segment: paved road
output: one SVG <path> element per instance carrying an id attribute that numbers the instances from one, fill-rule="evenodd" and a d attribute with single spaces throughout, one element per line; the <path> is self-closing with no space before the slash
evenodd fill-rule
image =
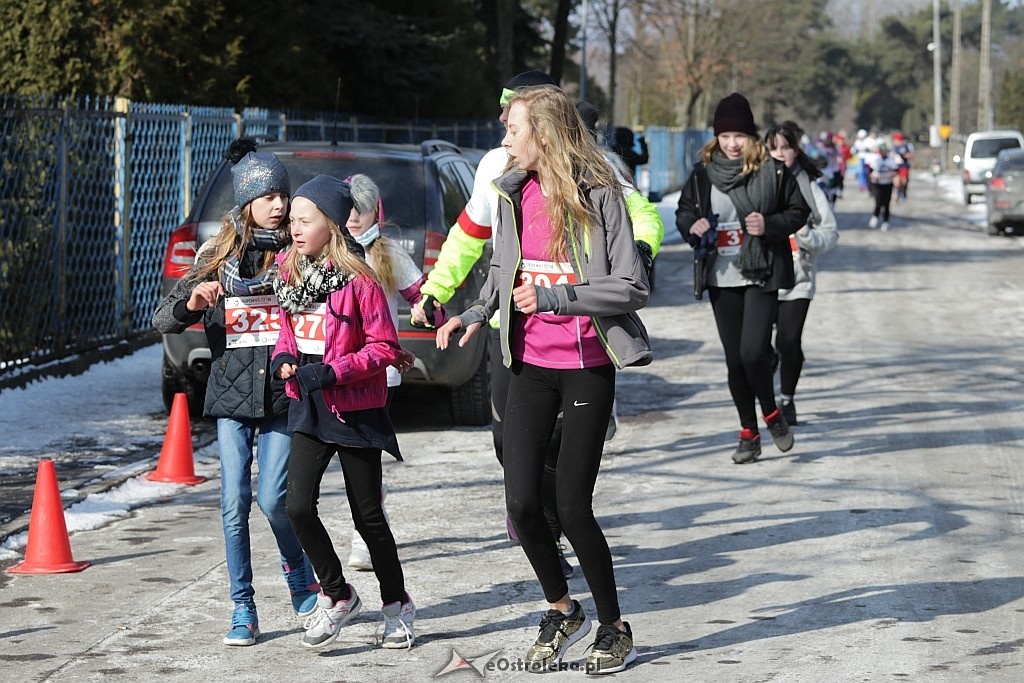
<path id="1" fill-rule="evenodd" d="M 736 467 L 729 458 L 738 430 L 709 304 L 692 301 L 688 247 L 669 244 L 659 259 L 658 289 L 645 315 L 658 360 L 619 376 L 620 431 L 608 446 L 595 506 L 613 549 L 623 611 L 636 636 L 640 660 L 616 679 L 632 681 L 1019 681 L 1024 673 L 1024 494 L 1024 432 L 1020 384 L 1024 242 L 990 236 L 926 183 L 917 182 L 886 234 L 865 229 L 868 203 L 856 190 L 840 202 L 841 245 L 825 259 L 805 335 L 806 368 L 798 399 L 801 418 L 795 450 L 783 456 L 768 445 L 759 463 Z M 296 623 L 290 618 L 266 523 L 254 523 L 255 571 L 263 638 L 254 648 L 228 649 L 219 643 L 229 619 L 215 478 L 161 505 L 138 510 L 128 519 L 71 538 L 76 558 L 95 562 L 83 573 L 41 577 L 0 575 L 0 679 L 13 681 L 264 680 L 427 681 L 451 661 L 454 651 L 469 659 L 501 650 L 483 680 L 536 680 L 509 669 L 534 638 L 542 597 L 520 550 L 504 540 L 501 482 L 486 429 L 414 429 L 401 435 L 408 464 L 387 463 L 388 505 L 411 592 L 419 607 L 417 646 L 408 652 L 374 649 L 376 582 L 365 572 L 350 575 L 367 608 L 332 648 L 318 655 L 301 651 Z M 321 504 L 344 557 L 350 528 L 338 471 L 331 470 Z M 474 671 L 455 671 L 439 680 L 481 680 Z M 570 589 L 592 610 L 582 577 Z M 552 680 L 580 680 L 580 672 L 550 673 Z M 569 657 L 585 656 L 580 644 Z"/>

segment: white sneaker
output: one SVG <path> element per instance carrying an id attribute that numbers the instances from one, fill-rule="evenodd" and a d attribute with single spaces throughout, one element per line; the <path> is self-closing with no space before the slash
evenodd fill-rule
<path id="1" fill-rule="evenodd" d="M 340 628 L 359 612 L 361 607 L 361 602 L 353 586 L 349 583 L 350 599 L 335 601 L 322 593 L 317 598 L 317 611 L 307 619 L 304 625 L 306 629 L 302 643 L 305 648 L 317 648 L 326 646 L 337 638 Z"/>
<path id="2" fill-rule="evenodd" d="M 873 229 L 877 228 L 879 223 L 878 218 L 877 216 L 872 216 L 869 220 L 869 228 Z"/>
<path id="3" fill-rule="evenodd" d="M 890 227 L 889 222 L 884 220 L 881 224 L 881 231 L 888 231 Z"/>
<path id="4" fill-rule="evenodd" d="M 361 536 L 358 531 L 353 531 L 350 554 L 348 560 L 348 566 L 357 570 L 364 571 L 372 571 L 373 567 L 372 560 L 365 541 Z"/>
<path id="5" fill-rule="evenodd" d="M 383 648 L 390 649 L 406 649 L 411 648 L 415 638 L 413 627 L 415 615 L 415 607 L 411 598 L 404 603 L 396 601 L 383 606 L 384 623 L 378 630 L 383 632 L 378 637 Z"/>

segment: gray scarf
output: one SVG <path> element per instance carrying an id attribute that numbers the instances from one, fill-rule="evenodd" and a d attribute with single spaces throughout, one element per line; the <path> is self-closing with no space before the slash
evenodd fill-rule
<path id="1" fill-rule="evenodd" d="M 772 270 L 772 253 L 766 249 L 762 236 L 752 236 L 747 233 L 744 217 L 754 212 L 767 216 L 776 210 L 776 177 L 774 163 L 770 160 L 765 161 L 758 170 L 750 174 L 742 174 L 743 159 L 728 159 L 723 153 L 715 151 L 706 169 L 712 184 L 728 196 L 735 206 L 745 235 L 737 260 L 737 266 L 745 278 L 758 282 L 766 281 Z"/>
<path id="2" fill-rule="evenodd" d="M 275 265 L 261 273 L 248 277 L 243 274 L 238 254 L 233 254 L 226 259 L 222 270 L 221 282 L 227 294 L 237 296 L 263 295 L 273 293 L 273 279 L 276 273 Z M 245 251 L 256 250 L 261 252 L 270 251 L 276 253 L 289 244 L 291 240 L 288 230 L 277 230 L 254 228 L 252 232 L 252 244 L 246 246 Z M 235 207 L 228 216 L 240 238 L 243 234 L 239 208 Z M 259 259 L 259 253 L 252 258 Z"/>

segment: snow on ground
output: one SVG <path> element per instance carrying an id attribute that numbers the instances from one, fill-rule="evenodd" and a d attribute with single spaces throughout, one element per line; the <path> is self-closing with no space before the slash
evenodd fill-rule
<path id="1" fill-rule="evenodd" d="M 123 358 L 98 364 L 77 377 L 51 378 L 35 382 L 23 389 L 10 389 L 0 392 L 0 431 L 5 436 L 0 443 L 0 472 L 14 464 L 35 463 L 47 444 L 57 444 L 84 439 L 115 449 L 129 436 L 138 436 L 141 431 L 151 429 L 140 416 L 164 411 L 159 387 L 160 345 L 154 344 Z M 154 467 L 152 461 L 131 465 L 139 473 L 112 490 L 91 495 L 65 510 L 65 519 L 69 532 L 98 528 L 127 515 L 130 510 L 163 500 L 187 489 L 184 485 L 157 483 L 146 480 L 143 475 Z M 914 183 L 932 183 L 940 187 L 954 203 L 962 200 L 962 185 L 958 176 L 918 173 L 909 187 L 913 191 Z M 665 226 L 665 243 L 670 244 L 681 241 L 673 219 L 680 193 L 676 192 L 665 196 L 657 205 Z M 206 476 L 217 471 L 216 443 L 195 451 L 195 473 Z M 0 560 L 21 556 L 17 551 L 27 543 L 27 532 L 10 536 L 0 547 Z M 984 225 L 986 208 L 982 202 L 963 207 L 965 220 Z M 76 491 L 64 490 L 61 496 L 76 497 Z M 122 476 L 127 472 L 120 470 L 103 476 Z"/>
<path id="2" fill-rule="evenodd" d="M 46 378 L 22 388 L 5 389 L 0 394 L 0 473 L 15 467 L 34 467 L 41 455 L 55 447 L 74 442 L 88 442 L 94 447 L 116 450 L 127 442 L 152 438 L 159 445 L 165 434 L 153 434 L 151 414 L 164 414 L 160 388 L 161 345 L 153 344 L 123 358 L 97 364 L 79 376 Z M 154 461 L 142 461 L 122 469 L 101 473 L 101 477 L 120 478 L 136 474 L 113 490 L 92 494 L 64 511 L 68 532 L 98 528 L 126 515 L 132 509 L 162 500 L 186 489 L 183 485 L 149 482 L 142 475 L 154 468 Z M 195 470 L 201 475 L 216 471 L 217 452 L 214 444 L 195 451 Z M 0 547 L 0 560 L 21 556 L 16 552 L 27 543 L 27 531 L 8 537 Z M 68 499 L 77 497 L 77 490 L 67 489 L 60 494 Z"/>

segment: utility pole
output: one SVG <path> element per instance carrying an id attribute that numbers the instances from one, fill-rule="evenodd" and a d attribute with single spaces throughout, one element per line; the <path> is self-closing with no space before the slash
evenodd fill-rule
<path id="1" fill-rule="evenodd" d="M 586 53 L 588 14 L 588 4 L 587 0 L 583 0 L 582 7 L 581 29 L 582 33 L 581 44 L 580 74 L 579 79 L 579 101 L 586 101 L 586 63 L 587 57 Z"/>
<path id="2" fill-rule="evenodd" d="M 978 130 L 991 130 L 991 4 L 991 0 L 982 0 L 982 24 L 980 56 L 977 126 Z"/>
<path id="3" fill-rule="evenodd" d="M 933 63 L 934 125 L 934 137 L 930 144 L 934 147 L 942 147 L 941 129 L 942 123 L 942 89 L 941 66 L 941 32 L 940 9 L 940 0 L 933 0 Z M 940 164 L 944 166 L 944 155 L 940 155 Z"/>
<path id="4" fill-rule="evenodd" d="M 961 40 L 962 28 L 961 0 L 950 0 L 954 17 L 951 76 L 950 115 L 950 129 L 949 142 L 957 141 L 960 134 L 960 99 L 961 79 L 960 75 L 962 52 Z M 953 146 L 949 145 L 948 149 L 952 152 Z"/>

